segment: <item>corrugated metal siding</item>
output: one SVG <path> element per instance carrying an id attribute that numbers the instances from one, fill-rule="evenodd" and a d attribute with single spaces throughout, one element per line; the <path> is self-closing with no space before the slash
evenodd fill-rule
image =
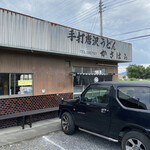
<path id="1" fill-rule="evenodd" d="M 63 54 L 94 58 L 112 60 L 121 61 L 125 62 L 132 61 L 132 45 L 127 43 L 122 42 L 113 40 L 112 39 L 104 38 L 105 42 L 106 43 L 101 43 L 104 42 L 102 38 L 93 34 L 89 34 L 85 32 L 55 24 L 38 19 L 23 15 L 9 11 L 1 9 L 0 10 L 0 45 L 3 46 L 13 47 L 17 48 L 21 48 L 29 50 L 41 51 L 46 52 Z M 77 41 L 77 37 L 79 33 L 85 35 L 84 38 L 84 42 L 82 43 Z M 70 39 L 72 38 L 68 38 L 68 37 L 70 33 L 72 29 L 74 33 L 76 37 L 75 39 L 74 37 L 72 42 Z M 92 36 L 91 43 L 91 44 L 87 44 L 85 41 L 88 35 Z M 96 45 L 92 45 L 95 36 L 96 37 L 97 37 L 99 41 Z M 115 50 L 110 48 L 109 47 L 113 45 L 114 42 L 115 44 Z M 106 56 L 104 56 L 100 53 L 104 51 L 105 55 Z M 122 57 L 117 57 L 118 54 L 122 55 L 120 56 Z M 112 58 L 110 57 L 113 52 L 113 56 Z M 111 44 L 108 43 L 110 42 Z"/>

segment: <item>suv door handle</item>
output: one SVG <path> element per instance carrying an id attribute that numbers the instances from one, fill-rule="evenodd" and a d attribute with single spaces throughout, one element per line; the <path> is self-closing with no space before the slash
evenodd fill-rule
<path id="1" fill-rule="evenodd" d="M 101 108 L 101 113 L 106 113 L 110 111 L 105 108 Z"/>

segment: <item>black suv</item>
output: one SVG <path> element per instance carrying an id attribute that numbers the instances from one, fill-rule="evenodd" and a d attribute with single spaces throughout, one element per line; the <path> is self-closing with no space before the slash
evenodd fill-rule
<path id="1" fill-rule="evenodd" d="M 140 81 L 135 82 L 131 81 L 132 82 L 107 82 L 97 83 L 89 85 L 86 89 L 81 95 L 80 97 L 75 100 L 66 101 L 60 105 L 59 110 L 59 117 L 61 118 L 61 122 L 62 130 L 67 134 L 73 134 L 78 128 L 90 131 L 90 133 L 94 133 L 98 134 L 107 139 L 121 142 L 122 150 L 150 150 L 150 82 L 146 82 Z"/>

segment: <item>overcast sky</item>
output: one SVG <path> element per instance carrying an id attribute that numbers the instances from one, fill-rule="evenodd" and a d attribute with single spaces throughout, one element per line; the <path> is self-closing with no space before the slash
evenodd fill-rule
<path id="1" fill-rule="evenodd" d="M 100 29 L 99 4 L 99 0 L 0 0 L 0 7 L 15 11 L 35 17 L 40 18 L 45 20 L 72 27 L 78 29 L 97 34 L 100 34 Z M 104 27 L 103 34 L 104 36 L 119 40 L 122 40 L 140 36 L 150 35 L 150 0 L 103 0 L 103 29 Z M 135 40 L 127 40 L 126 42 L 132 43 L 133 49 L 133 59 L 132 64 L 150 64 L 150 36 L 148 36 L 144 38 L 139 38 Z M 139 32 L 135 32 L 128 34 L 122 34 L 124 33 L 137 30 L 142 30 Z M 122 65 L 128 65 L 126 64 L 119 64 Z"/>

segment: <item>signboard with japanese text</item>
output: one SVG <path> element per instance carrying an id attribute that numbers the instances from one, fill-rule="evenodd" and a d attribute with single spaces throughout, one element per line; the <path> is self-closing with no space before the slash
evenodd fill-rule
<path id="1" fill-rule="evenodd" d="M 49 53 L 60 54 L 74 56 L 79 56 L 85 58 L 90 58 L 102 60 L 110 60 L 120 62 L 128 62 L 132 61 L 132 46 L 131 44 L 104 37 L 99 36 L 94 34 L 67 27 L 46 21 L 36 18 L 24 15 L 14 12 L 2 9 L 0 9 L 0 19 L 3 23 L 0 27 L 0 46 L 3 46 L 21 49 L 32 51 L 37 51 Z"/>
<path id="2" fill-rule="evenodd" d="M 128 43 L 123 43 L 125 42 L 118 41 L 104 37 L 99 37 L 101 36 L 86 33 L 78 31 L 71 29 L 73 30 L 70 30 L 68 35 L 67 37 L 70 41 L 70 42 L 79 44 L 81 48 L 78 51 L 81 56 L 85 56 L 89 57 L 105 59 L 123 61 L 132 61 L 132 45 Z"/>
<path id="3" fill-rule="evenodd" d="M 18 80 L 18 86 L 27 86 L 32 85 L 32 80 Z"/>

